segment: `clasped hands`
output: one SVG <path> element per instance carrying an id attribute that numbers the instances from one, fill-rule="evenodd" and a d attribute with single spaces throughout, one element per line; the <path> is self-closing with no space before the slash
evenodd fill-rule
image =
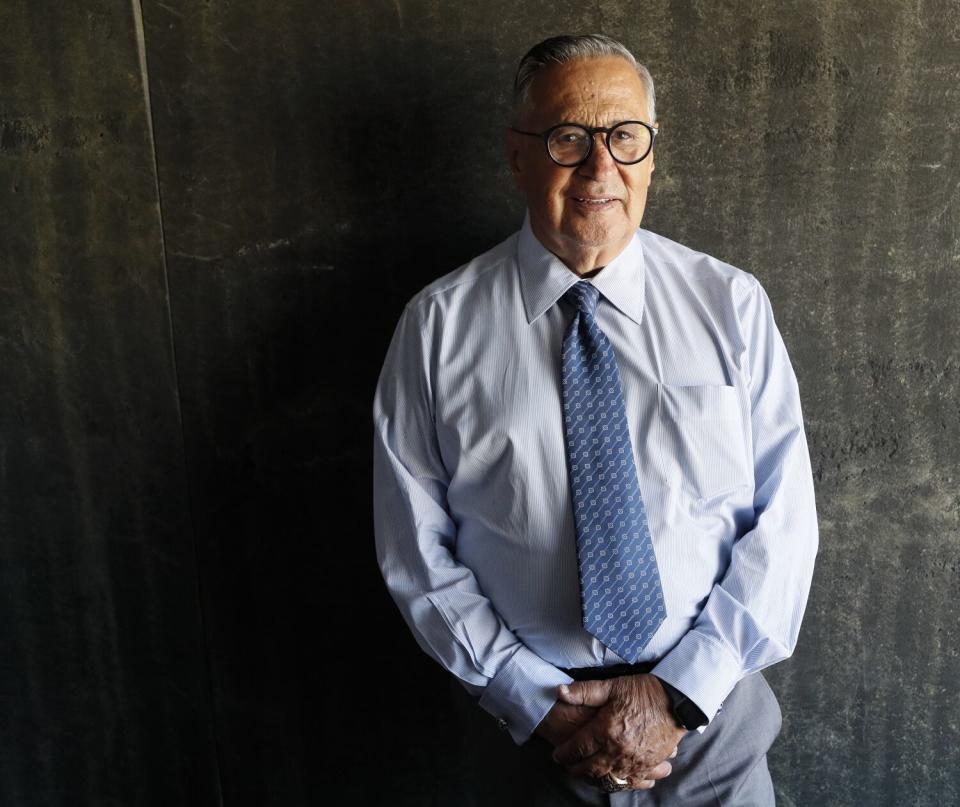
<path id="1" fill-rule="evenodd" d="M 678 743 L 686 731 L 678 726 L 671 711 L 669 698 L 657 678 L 647 673 L 607 679 L 576 682 L 558 688 L 558 700 L 535 731 L 554 746 L 553 758 L 572 774 L 598 780 L 609 774 L 627 780 L 629 789 L 648 789 L 671 773 L 672 767 L 668 760 L 676 755 Z"/>

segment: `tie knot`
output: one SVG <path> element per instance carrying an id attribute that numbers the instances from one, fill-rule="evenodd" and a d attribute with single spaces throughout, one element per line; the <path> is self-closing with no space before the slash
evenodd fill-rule
<path id="1" fill-rule="evenodd" d="M 599 301 L 599 290 L 590 282 L 581 280 L 567 290 L 563 297 L 576 307 L 579 311 L 593 316 Z"/>

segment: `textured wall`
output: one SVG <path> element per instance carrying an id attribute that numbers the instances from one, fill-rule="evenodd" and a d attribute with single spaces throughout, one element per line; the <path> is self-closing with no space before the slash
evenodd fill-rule
<path id="1" fill-rule="evenodd" d="M 0 804 L 11 806 L 216 804 L 217 779 L 207 677 L 203 657 L 194 542 L 191 535 L 153 156 L 142 85 L 136 21 L 132 7 L 88 0 L 80 7 L 50 3 L 0 4 L 0 357 Z"/>
<path id="2" fill-rule="evenodd" d="M 15 805 L 310 805 L 320 793 L 375 804 L 429 805 L 453 777 L 445 761 L 452 736 L 445 676 L 414 644 L 384 590 L 374 563 L 370 513 L 370 402 L 379 366 L 400 308 L 416 290 L 517 229 L 522 213 L 503 160 L 503 112 L 515 62 L 531 43 L 559 31 L 604 31 L 624 40 L 652 68 L 663 130 L 645 226 L 755 272 L 768 290 L 800 380 L 821 514 L 821 555 L 797 655 L 768 673 L 786 716 L 771 762 L 782 805 L 943 805 L 960 803 L 960 632 L 953 605 L 960 593 L 958 284 L 960 203 L 960 6 L 955 2 L 667 2 L 530 3 L 163 1 L 118 4 L 45 2 L 0 7 L 0 270 L 3 385 L 0 389 L 0 706 L 0 803 Z M 357 639 L 360 614 L 374 620 L 376 639 Z"/>

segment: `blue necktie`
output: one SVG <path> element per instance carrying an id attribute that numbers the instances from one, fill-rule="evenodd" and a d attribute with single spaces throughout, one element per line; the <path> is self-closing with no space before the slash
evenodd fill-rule
<path id="1" fill-rule="evenodd" d="M 579 281 L 563 296 L 578 309 L 566 331 L 562 347 L 562 383 L 565 431 L 577 538 L 583 620 L 584 628 L 625 660 L 634 664 L 666 616 L 656 559 L 639 487 L 626 417 L 622 387 L 614 350 L 594 319 L 600 291 L 588 281 Z"/>

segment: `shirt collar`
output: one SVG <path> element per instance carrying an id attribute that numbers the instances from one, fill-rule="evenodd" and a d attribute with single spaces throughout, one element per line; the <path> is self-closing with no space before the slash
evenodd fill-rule
<path id="1" fill-rule="evenodd" d="M 517 261 L 527 320 L 531 323 L 558 301 L 580 278 L 552 253 L 543 246 L 532 232 L 529 214 L 527 211 L 517 244 Z M 624 250 L 595 276 L 589 279 L 605 299 L 637 324 L 641 323 L 644 304 L 644 256 L 639 234 L 635 234 Z"/>

